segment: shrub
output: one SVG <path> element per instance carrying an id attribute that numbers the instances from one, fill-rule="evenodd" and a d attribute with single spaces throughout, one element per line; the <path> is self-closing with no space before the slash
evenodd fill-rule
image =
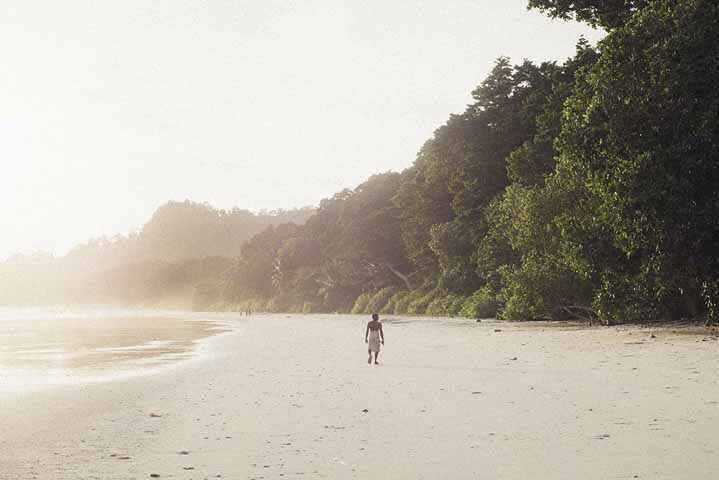
<path id="1" fill-rule="evenodd" d="M 394 310 L 396 310 L 397 303 L 407 296 L 410 292 L 406 290 L 398 291 L 392 295 L 384 306 L 379 313 L 386 314 L 393 314 L 398 313 Z"/>
<path id="2" fill-rule="evenodd" d="M 395 304 L 395 314 L 406 314 L 410 313 L 410 306 L 414 301 L 418 300 L 422 296 L 421 292 L 415 291 L 411 291 L 404 296 L 397 300 Z"/>
<path id="3" fill-rule="evenodd" d="M 496 316 L 498 307 L 498 305 L 494 294 L 490 288 L 485 286 L 466 299 L 463 304 L 460 313 L 467 318 L 490 318 Z"/>
<path id="4" fill-rule="evenodd" d="M 452 295 L 451 300 L 448 307 L 448 314 L 451 316 L 455 316 L 460 315 L 463 306 L 466 300 L 466 297 L 457 295 Z"/>
<path id="5" fill-rule="evenodd" d="M 709 324 L 714 324 L 719 317 L 719 283 L 715 280 L 703 282 L 702 289 L 702 295 L 707 312 L 707 320 Z"/>
<path id="6" fill-rule="evenodd" d="M 428 293 L 424 294 L 417 292 L 419 296 L 409 303 L 407 313 L 417 315 L 421 315 L 426 313 L 427 309 L 431 302 L 435 299 L 438 293 L 434 290 Z"/>
<path id="7" fill-rule="evenodd" d="M 453 317 L 459 314 L 466 299 L 465 297 L 435 290 L 434 292 L 430 292 L 429 295 L 435 295 L 435 299 L 431 301 L 427 307 L 426 314 L 430 315 L 446 317 Z"/>
<path id="8" fill-rule="evenodd" d="M 449 297 L 439 297 L 434 300 L 428 305 L 426 310 L 426 314 L 432 316 L 448 316 L 447 309 L 448 311 L 448 305 Z"/>
<path id="9" fill-rule="evenodd" d="M 442 296 L 439 296 L 429 304 L 426 310 L 426 315 L 439 316 L 455 316 L 459 314 L 466 299 L 464 297 L 452 294 L 447 294 Z"/>
<path id="10" fill-rule="evenodd" d="M 664 313 L 662 308 L 667 302 L 661 297 L 661 285 L 657 285 L 655 280 L 648 278 L 643 272 L 635 276 L 626 274 L 622 275 L 605 275 L 595 297 L 593 304 L 600 318 L 610 319 L 612 323 L 641 322 L 662 318 Z"/>
<path id="11" fill-rule="evenodd" d="M 366 313 L 367 305 L 372 295 L 368 293 L 363 293 L 356 299 L 352 308 L 351 311 L 352 314 L 362 314 Z"/>
<path id="12" fill-rule="evenodd" d="M 302 308 L 302 313 L 307 314 L 316 313 L 319 311 L 319 307 L 320 306 L 315 303 L 305 301 Z"/>
<path id="13" fill-rule="evenodd" d="M 380 290 L 371 296 L 368 301 L 363 313 L 371 314 L 372 313 L 379 313 L 388 303 L 390 299 L 393 295 L 395 291 L 394 287 L 387 287 Z"/>

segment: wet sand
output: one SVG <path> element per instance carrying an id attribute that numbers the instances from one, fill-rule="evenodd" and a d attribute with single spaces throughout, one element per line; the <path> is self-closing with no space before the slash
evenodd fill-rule
<path id="1" fill-rule="evenodd" d="M 719 344 L 713 332 L 688 334 L 661 329 L 585 327 L 480 323 L 462 320 L 407 319 L 385 324 L 387 341 L 378 366 L 367 365 L 363 340 L 365 319 L 359 316 L 258 316 L 230 320 L 233 330 L 201 344 L 201 354 L 150 374 L 108 381 L 57 386 L 39 391 L 0 394 L 0 479 L 130 479 L 163 478 L 184 479 L 371 478 L 406 479 L 711 479 L 719 469 L 719 381 Z"/>

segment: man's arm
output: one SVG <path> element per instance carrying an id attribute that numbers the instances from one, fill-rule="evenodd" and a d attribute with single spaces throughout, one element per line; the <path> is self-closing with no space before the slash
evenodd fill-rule
<path id="1" fill-rule="evenodd" d="M 365 337 L 365 343 L 368 343 L 369 326 L 369 323 L 368 323 L 366 328 Z"/>
<path id="2" fill-rule="evenodd" d="M 383 331 L 382 324 L 380 324 L 379 331 L 380 331 L 381 343 L 384 344 L 384 335 Z"/>

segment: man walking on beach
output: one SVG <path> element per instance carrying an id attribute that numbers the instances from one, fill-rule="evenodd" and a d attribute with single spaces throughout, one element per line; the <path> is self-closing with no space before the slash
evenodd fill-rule
<path id="1" fill-rule="evenodd" d="M 381 322 L 379 321 L 379 317 L 377 313 L 373 313 L 371 322 L 368 322 L 365 334 L 365 341 L 368 345 L 368 358 L 367 362 L 368 364 L 372 362 L 372 354 L 374 351 L 374 364 L 378 365 L 378 357 L 380 349 L 380 344 L 384 345 L 384 335 Z"/>

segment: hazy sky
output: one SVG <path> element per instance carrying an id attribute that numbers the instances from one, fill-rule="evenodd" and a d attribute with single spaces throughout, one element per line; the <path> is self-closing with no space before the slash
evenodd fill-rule
<path id="1" fill-rule="evenodd" d="M 499 55 L 509 55 L 514 62 L 567 58 L 581 33 L 594 43 L 602 34 L 583 25 L 553 21 L 525 9 L 526 0 L 347 1 L 193 0 L 22 0 L 0 0 L 0 260 L 14 252 L 40 249 L 62 255 L 75 244 L 100 235 L 122 233 L 141 227 L 157 206 L 169 200 L 206 201 L 218 207 L 271 208 L 311 205 L 345 187 L 354 187 L 372 173 L 409 167 L 419 147 L 452 112 L 460 112 L 471 100 L 469 92 L 484 78 Z"/>

